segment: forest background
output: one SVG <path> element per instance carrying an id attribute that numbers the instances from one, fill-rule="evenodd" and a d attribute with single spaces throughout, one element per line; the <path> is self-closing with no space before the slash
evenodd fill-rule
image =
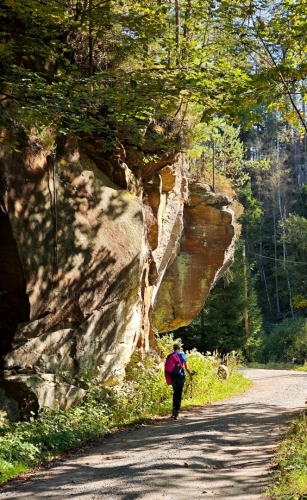
<path id="1" fill-rule="evenodd" d="M 179 332 L 187 348 L 196 347 L 203 351 L 238 351 L 249 360 L 304 363 L 306 356 L 307 257 L 306 98 L 307 53 L 306 1 L 284 0 L 277 1 L 249 0 L 153 0 L 149 1 L 111 0 L 4 0 L 0 7 L 0 113 L 1 142 L 13 152 L 25 144 L 44 145 L 56 154 L 67 137 L 93 137 L 101 151 L 113 150 L 121 142 L 144 152 L 144 162 L 167 151 L 185 151 L 190 161 L 190 175 L 197 180 L 210 182 L 215 190 L 221 190 L 234 196 L 239 235 L 234 265 L 213 290 L 200 315 L 190 326 Z"/>

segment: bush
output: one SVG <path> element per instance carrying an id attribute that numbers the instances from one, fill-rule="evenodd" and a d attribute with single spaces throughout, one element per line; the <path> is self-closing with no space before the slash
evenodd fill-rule
<path id="1" fill-rule="evenodd" d="M 304 364 L 307 354 L 307 323 L 306 319 L 302 317 L 290 319 L 285 320 L 274 328 L 269 335 L 264 335 L 262 349 L 259 361 L 266 363 L 270 361 L 276 362 Z"/>

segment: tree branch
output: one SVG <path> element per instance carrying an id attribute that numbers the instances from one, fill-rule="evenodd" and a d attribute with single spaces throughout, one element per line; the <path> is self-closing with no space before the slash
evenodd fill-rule
<path id="1" fill-rule="evenodd" d="M 287 94 L 293 107 L 295 110 L 304 129 L 307 134 L 307 126 L 299 109 L 295 103 L 292 96 L 293 96 L 285 79 L 284 78 L 282 73 L 274 57 L 266 43 L 263 39 L 259 33 L 257 33 L 259 39 L 270 58 L 273 64 L 276 69 L 279 76 L 286 90 L 286 94 Z M 256 29 L 254 19 L 252 21 L 255 29 Z"/>

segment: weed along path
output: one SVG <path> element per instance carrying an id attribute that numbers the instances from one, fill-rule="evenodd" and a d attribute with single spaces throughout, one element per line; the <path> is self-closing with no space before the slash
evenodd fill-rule
<path id="1" fill-rule="evenodd" d="M 18 480 L 14 480 L 0 491 L 0 500 L 44 500 L 48 498 L 55 500 L 179 500 L 196 499 L 259 500 L 268 483 L 276 446 L 287 421 L 295 412 L 304 407 L 307 391 L 307 373 L 299 373 L 291 371 L 246 369 L 243 374 L 254 381 L 254 386 L 246 391 L 221 402 L 183 412 L 181 420 L 173 421 L 168 418 L 161 418 L 152 424 L 124 430 L 108 437 L 99 445 L 91 447 Z"/>

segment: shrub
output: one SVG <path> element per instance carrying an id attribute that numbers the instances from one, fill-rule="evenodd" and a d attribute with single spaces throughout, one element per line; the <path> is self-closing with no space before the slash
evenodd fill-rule
<path id="1" fill-rule="evenodd" d="M 307 323 L 306 319 L 302 317 L 290 319 L 285 320 L 274 328 L 269 335 L 264 335 L 263 344 L 260 360 L 265 363 L 270 361 L 277 362 L 284 362 L 289 363 L 304 364 L 305 360 L 307 357 Z"/>

